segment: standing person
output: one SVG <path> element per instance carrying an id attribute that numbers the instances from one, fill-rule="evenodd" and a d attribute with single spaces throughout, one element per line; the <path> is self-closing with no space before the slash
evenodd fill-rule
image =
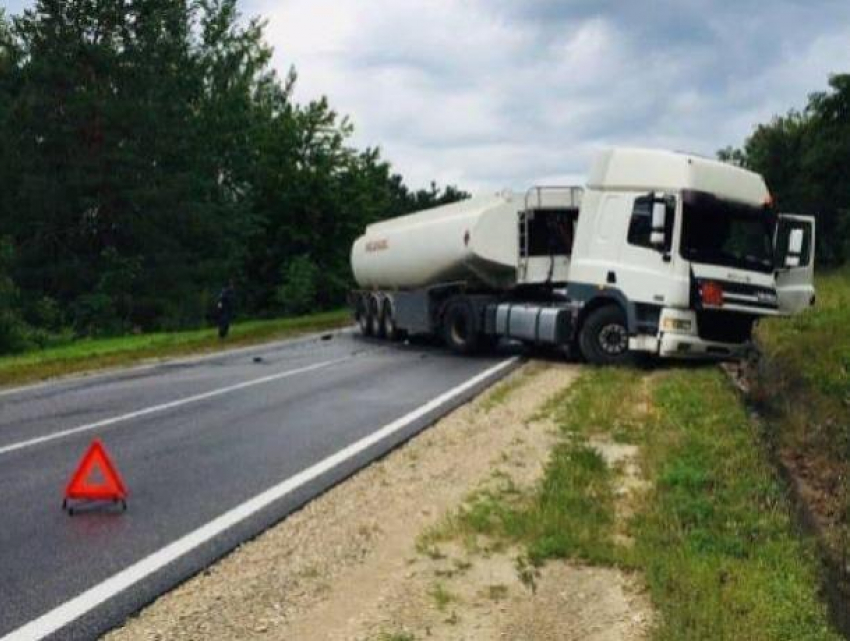
<path id="1" fill-rule="evenodd" d="M 235 293 L 234 280 L 230 279 L 220 293 L 217 305 L 218 334 L 220 339 L 226 338 L 229 332 L 230 325 L 233 319 L 235 308 Z"/>

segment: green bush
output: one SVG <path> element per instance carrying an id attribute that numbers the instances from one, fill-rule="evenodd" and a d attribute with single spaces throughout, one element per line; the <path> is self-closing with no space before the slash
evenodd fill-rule
<path id="1" fill-rule="evenodd" d="M 103 336 L 120 333 L 123 328 L 111 297 L 98 291 L 78 297 L 73 306 L 73 319 L 74 331 L 77 336 Z"/>
<path id="2" fill-rule="evenodd" d="M 41 296 L 33 299 L 25 299 L 22 304 L 23 309 L 22 313 L 23 317 L 27 324 L 33 327 L 43 328 L 47 331 L 54 332 L 61 331 L 65 325 L 66 319 L 58 302 L 54 299 L 48 296 Z"/>
<path id="3" fill-rule="evenodd" d="M 0 309 L 0 354 L 15 353 L 23 351 L 32 346 L 28 338 L 28 329 L 14 309 Z"/>
<path id="4" fill-rule="evenodd" d="M 282 284 L 277 288 L 275 297 L 277 302 L 285 313 L 294 315 L 307 313 L 315 309 L 319 272 L 318 268 L 308 255 L 300 255 L 293 258 L 282 270 Z"/>
<path id="5" fill-rule="evenodd" d="M 29 329 L 22 317 L 20 311 L 20 299 L 19 292 L 9 273 L 9 267 L 13 259 L 13 252 L 11 244 L 8 240 L 0 238 L 0 354 L 18 352 L 26 349 L 31 346 L 28 339 Z"/>

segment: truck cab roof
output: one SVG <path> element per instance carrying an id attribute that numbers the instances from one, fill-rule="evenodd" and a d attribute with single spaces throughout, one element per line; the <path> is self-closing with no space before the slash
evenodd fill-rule
<path id="1" fill-rule="evenodd" d="M 634 191 L 649 189 L 660 191 L 676 191 L 687 189 L 712 193 L 720 197 L 755 205 L 762 205 L 771 197 L 762 176 L 748 170 L 715 160 L 691 154 L 651 149 L 617 147 L 600 152 L 596 157 L 589 174 L 587 184 L 590 189 Z"/>

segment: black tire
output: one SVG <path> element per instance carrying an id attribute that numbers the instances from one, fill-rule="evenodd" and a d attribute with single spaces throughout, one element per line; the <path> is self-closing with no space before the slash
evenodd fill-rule
<path id="1" fill-rule="evenodd" d="M 396 341 L 400 339 L 401 333 L 397 326 L 392 306 L 389 300 L 385 300 L 383 304 L 381 318 L 381 332 L 389 341 Z"/>
<path id="2" fill-rule="evenodd" d="M 628 347 L 628 329 L 625 315 L 618 305 L 607 305 L 591 312 L 584 322 L 580 330 L 578 343 L 581 353 L 589 363 L 597 365 L 610 365 L 621 366 L 633 364 L 633 356 Z"/>
<path id="3" fill-rule="evenodd" d="M 380 310 L 378 300 L 376 296 L 368 296 L 367 301 L 369 332 L 370 336 L 382 337 L 381 334 Z"/>
<path id="4" fill-rule="evenodd" d="M 356 319 L 362 335 L 369 336 L 372 334 L 372 324 L 369 318 L 369 298 L 366 296 L 359 296 L 356 305 Z"/>
<path id="5" fill-rule="evenodd" d="M 442 332 L 445 343 L 455 352 L 461 354 L 470 354 L 476 352 L 480 345 L 480 337 L 473 307 L 470 302 L 461 297 L 448 301 L 443 315 Z"/>

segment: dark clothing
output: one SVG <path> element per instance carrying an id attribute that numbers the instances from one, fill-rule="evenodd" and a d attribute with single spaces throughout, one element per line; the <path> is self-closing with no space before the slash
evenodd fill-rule
<path id="1" fill-rule="evenodd" d="M 220 338 L 224 338 L 228 335 L 230 326 L 235 312 L 235 291 L 231 286 L 226 286 L 220 293 L 217 306 L 217 318 Z"/>

